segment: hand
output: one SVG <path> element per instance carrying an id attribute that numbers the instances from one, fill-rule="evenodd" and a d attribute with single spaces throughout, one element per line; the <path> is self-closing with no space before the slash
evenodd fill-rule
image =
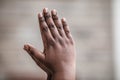
<path id="1" fill-rule="evenodd" d="M 57 13 L 55 9 L 51 11 L 51 15 L 47 8 L 44 8 L 42 13 L 38 14 L 38 16 L 40 27 L 42 38 L 44 46 L 44 48 L 43 52 L 38 50 L 31 45 L 30 44 L 26 44 L 25 43 L 24 48 L 34 60 L 38 65 L 40 67 L 48 74 L 48 79 L 51 80 L 75 80 L 75 53 L 74 42 L 70 32 L 69 27 L 67 23 L 65 18 L 59 19 Z"/>

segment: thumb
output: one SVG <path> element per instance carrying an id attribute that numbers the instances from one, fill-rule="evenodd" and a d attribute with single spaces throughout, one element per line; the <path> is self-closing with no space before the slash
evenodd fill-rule
<path id="1" fill-rule="evenodd" d="M 33 56 L 39 60 L 43 62 L 45 59 L 45 55 L 34 47 L 32 46 L 34 45 L 29 44 L 25 44 L 24 46 L 24 50 L 28 52 L 30 56 Z"/>

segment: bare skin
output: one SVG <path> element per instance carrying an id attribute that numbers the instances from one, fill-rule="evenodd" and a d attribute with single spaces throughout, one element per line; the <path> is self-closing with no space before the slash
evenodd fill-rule
<path id="1" fill-rule="evenodd" d="M 48 10 L 48 8 L 44 8 L 42 13 L 38 14 L 39 23 L 40 25 L 40 29 L 42 37 L 44 48 L 43 52 L 38 50 L 30 44 L 25 44 L 24 46 L 24 50 L 26 50 L 36 63 L 39 67 L 43 69 L 48 75 L 48 76 L 47 80 L 75 80 L 75 53 L 74 42 L 70 32 L 69 27 L 67 23 L 65 18 L 59 19 L 57 13 L 55 9 L 51 11 L 51 14 Z"/>

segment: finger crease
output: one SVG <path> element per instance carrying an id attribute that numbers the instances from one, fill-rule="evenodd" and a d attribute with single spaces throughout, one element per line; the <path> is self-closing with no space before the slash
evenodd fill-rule
<path id="1" fill-rule="evenodd" d="M 50 18 L 51 17 L 49 13 L 45 13 L 45 15 L 44 15 L 46 19 Z"/>
<path id="2" fill-rule="evenodd" d="M 53 18 L 53 20 L 58 20 L 58 17 L 54 15 Z"/>
<path id="3" fill-rule="evenodd" d="M 67 23 L 65 22 L 62 23 L 64 24 L 62 25 L 67 26 Z"/>
<path id="4" fill-rule="evenodd" d="M 70 33 L 70 31 L 68 30 L 64 31 L 67 33 Z"/>
<path id="5" fill-rule="evenodd" d="M 48 27 L 43 27 L 42 30 L 43 32 L 47 32 L 48 31 Z"/>
<path id="6" fill-rule="evenodd" d="M 43 22 L 45 21 L 44 18 L 42 18 L 38 21 Z"/>
<path id="7" fill-rule="evenodd" d="M 47 26 L 51 29 L 54 29 L 55 28 L 53 24 L 49 24 L 49 26 Z"/>
<path id="8" fill-rule="evenodd" d="M 60 30 L 62 30 L 62 27 L 60 26 L 56 27 Z"/>

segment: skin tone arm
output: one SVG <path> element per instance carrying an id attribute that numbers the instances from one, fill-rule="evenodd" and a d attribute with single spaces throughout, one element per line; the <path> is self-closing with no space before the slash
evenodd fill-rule
<path id="1" fill-rule="evenodd" d="M 67 23 L 65 18 L 63 18 L 60 20 L 55 9 L 50 12 L 49 13 L 48 8 L 44 8 L 42 13 L 38 14 L 38 16 L 40 27 L 41 34 L 43 42 L 44 48 L 43 52 L 38 50 L 30 44 L 25 44 L 24 47 L 24 51 L 25 49 L 28 53 L 40 68 L 41 68 L 46 72 L 48 76 L 47 80 L 75 80 L 75 51 L 74 42 L 70 32 L 69 27 Z"/>

